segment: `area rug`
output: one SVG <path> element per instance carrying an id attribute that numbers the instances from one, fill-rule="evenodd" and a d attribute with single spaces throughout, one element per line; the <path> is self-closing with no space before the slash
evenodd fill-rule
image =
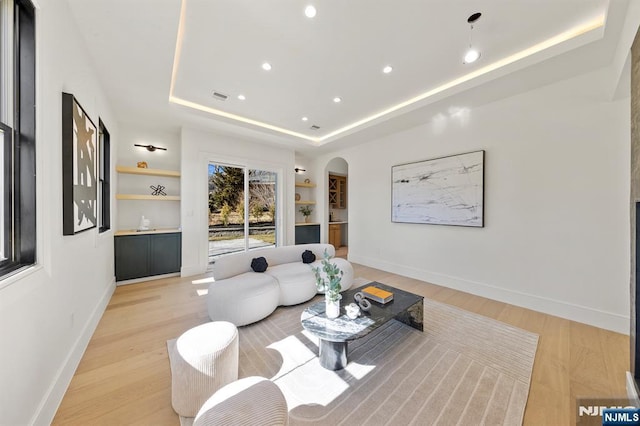
<path id="1" fill-rule="evenodd" d="M 287 400 L 291 425 L 454 425 L 518 425 L 522 423 L 538 339 L 537 335 L 500 322 L 424 298 L 424 333 L 396 321 L 391 321 L 366 337 L 349 343 L 348 366 L 340 371 L 329 371 L 320 366 L 317 355 L 319 341 L 301 328 L 300 316 L 305 307 L 322 299 L 319 295 L 311 301 L 298 306 L 278 308 L 271 316 L 255 324 L 239 328 L 240 357 L 239 362 L 239 377 L 260 376 L 269 378 L 280 387 Z M 176 340 L 169 340 L 168 345 L 171 359 Z M 190 425 L 193 419 L 181 418 L 182 426 Z M 366 284 L 370 280 L 358 279 L 356 285 Z"/>

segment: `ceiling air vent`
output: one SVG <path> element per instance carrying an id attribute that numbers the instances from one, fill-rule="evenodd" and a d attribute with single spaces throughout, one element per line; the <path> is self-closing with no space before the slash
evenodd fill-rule
<path id="1" fill-rule="evenodd" d="M 221 101 L 225 101 L 228 99 L 228 95 L 227 95 L 214 91 L 212 96 L 216 99 Z"/>
<path id="2" fill-rule="evenodd" d="M 320 127 L 316 125 L 312 125 L 310 128 L 310 129 L 315 130 L 319 130 L 320 128 Z"/>

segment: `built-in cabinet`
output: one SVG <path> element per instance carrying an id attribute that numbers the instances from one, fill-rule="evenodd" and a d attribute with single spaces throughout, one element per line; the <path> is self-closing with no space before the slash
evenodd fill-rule
<path id="1" fill-rule="evenodd" d="M 131 229 L 120 229 L 115 232 L 114 241 L 114 261 L 116 281 L 120 281 L 136 279 L 180 272 L 181 264 L 181 241 L 180 224 L 164 229 L 158 229 L 151 225 L 150 229 L 142 230 L 136 229 L 137 224 L 131 223 Z M 143 194 L 139 192 L 141 188 L 150 184 L 159 189 L 160 184 L 167 185 L 164 182 L 148 178 L 161 178 L 180 179 L 180 171 L 122 166 L 118 165 L 115 170 L 121 174 L 138 175 L 140 179 L 144 179 L 144 185 L 139 185 L 137 191 L 128 189 L 120 186 L 116 195 L 116 200 L 122 200 L 118 205 L 118 214 L 124 214 L 126 210 L 133 208 L 131 203 L 153 201 L 147 208 L 151 212 L 162 209 L 175 209 L 176 216 L 179 216 L 180 202 L 180 195 L 163 191 L 166 195 Z M 129 210 L 132 214 L 135 210 Z"/>
<path id="2" fill-rule="evenodd" d="M 347 180 L 346 176 L 334 175 L 330 174 L 328 182 L 328 190 L 329 204 L 331 208 L 339 209 L 343 209 L 347 207 Z"/>
<path id="3" fill-rule="evenodd" d="M 118 235 L 114 236 L 115 270 L 116 281 L 121 281 L 179 272 L 181 267 L 181 232 L 163 232 L 154 231 L 154 233 L 131 235 Z"/>
<path id="4" fill-rule="evenodd" d="M 320 224 L 312 220 L 317 214 L 317 212 L 312 213 L 306 221 L 299 211 L 300 207 L 305 206 L 310 206 L 314 209 L 316 204 L 315 197 L 315 192 L 316 184 L 309 182 L 295 182 L 296 196 L 295 200 L 296 210 L 295 244 L 320 243 Z"/>

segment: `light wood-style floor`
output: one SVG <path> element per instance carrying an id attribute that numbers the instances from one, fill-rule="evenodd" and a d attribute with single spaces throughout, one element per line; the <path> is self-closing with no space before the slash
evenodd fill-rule
<path id="1" fill-rule="evenodd" d="M 208 321 L 205 303 L 207 285 L 191 278 L 172 278 L 118 287 L 90 343 L 53 422 L 58 425 L 179 425 L 178 417 L 171 409 L 169 360 L 166 349 L 166 340 L 177 337 L 189 328 Z M 629 337 L 623 335 L 393 274 L 355 264 L 355 276 L 382 282 L 510 324 L 540 335 L 529 397 L 524 420 L 524 425 L 575 425 L 575 397 L 625 397 L 625 373 L 629 368 Z"/>

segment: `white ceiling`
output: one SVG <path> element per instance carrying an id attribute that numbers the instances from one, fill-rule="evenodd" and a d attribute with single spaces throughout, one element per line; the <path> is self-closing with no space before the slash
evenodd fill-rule
<path id="1" fill-rule="evenodd" d="M 562 75 L 607 64 L 612 59 L 624 21 L 627 0 L 375 0 L 322 1 L 304 0 L 67 0 L 119 120 L 167 126 L 195 125 L 270 143 L 282 143 L 302 149 L 330 143 L 334 146 L 360 135 L 370 135 L 411 122 L 411 113 L 420 110 L 423 122 L 425 109 L 453 98 L 467 108 L 503 93 L 526 89 Z M 474 64 L 462 64 L 471 33 L 467 18 L 476 11 L 484 14 L 473 28 L 472 42 L 483 54 Z M 318 16 L 310 20 L 302 13 L 307 4 L 315 4 Z M 225 102 L 212 98 L 213 90 L 230 96 Z M 267 73 L 260 66 L 266 60 L 274 67 Z M 382 74 L 384 65 L 393 65 L 393 73 Z M 337 95 L 343 99 L 338 105 L 331 100 Z M 237 100 L 239 93 L 247 96 L 245 101 Z"/>

